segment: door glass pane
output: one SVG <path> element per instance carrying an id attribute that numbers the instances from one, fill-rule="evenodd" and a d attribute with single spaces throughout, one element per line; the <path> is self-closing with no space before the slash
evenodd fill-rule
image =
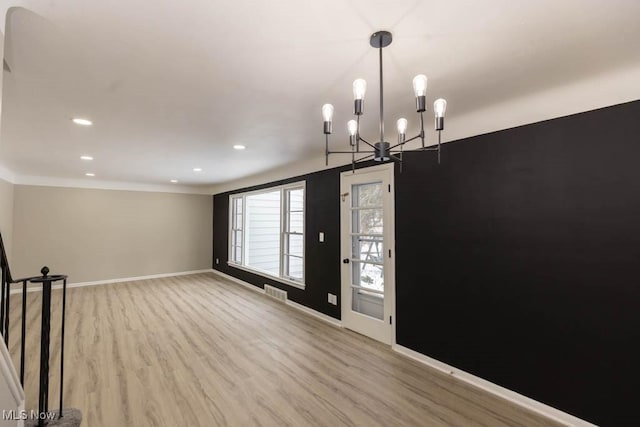
<path id="1" fill-rule="evenodd" d="M 383 209 L 354 209 L 352 214 L 353 226 L 353 232 L 361 234 L 382 234 L 383 230 Z"/>
<path id="2" fill-rule="evenodd" d="M 352 251 L 355 259 L 377 263 L 381 263 L 384 262 L 383 255 L 383 240 L 381 236 L 372 237 L 366 236 L 358 236 L 352 236 L 352 242 L 353 246 Z"/>
<path id="3" fill-rule="evenodd" d="M 354 287 L 352 291 L 352 310 L 371 317 L 382 320 L 384 313 L 384 266 L 383 223 L 383 190 L 381 181 L 376 183 L 358 184 L 352 186 L 352 219 L 351 230 L 353 234 L 351 242 L 351 259 L 356 260 L 351 263 L 352 283 Z"/>
<path id="4" fill-rule="evenodd" d="M 374 183 L 354 185 L 353 192 L 352 203 L 353 207 L 358 207 L 362 208 L 367 207 L 381 207 L 383 203 L 383 199 L 382 184 L 378 182 L 379 183 Z"/>
<path id="5" fill-rule="evenodd" d="M 383 320 L 384 314 L 384 301 L 382 296 L 372 293 L 357 289 L 352 289 L 352 310 L 365 315 L 381 320 Z"/>
<path id="6" fill-rule="evenodd" d="M 366 288 L 378 291 L 384 291 L 384 285 L 383 266 L 364 262 L 356 262 L 358 261 L 352 263 L 352 279 L 355 286 Z"/>

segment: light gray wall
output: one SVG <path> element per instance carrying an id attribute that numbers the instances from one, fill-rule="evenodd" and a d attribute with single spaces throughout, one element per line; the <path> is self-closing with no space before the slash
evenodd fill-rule
<path id="1" fill-rule="evenodd" d="M 12 254 L 12 246 L 14 207 L 14 185 L 4 180 L 0 179 L 0 229 L 10 265 L 13 259 Z"/>
<path id="2" fill-rule="evenodd" d="M 70 283 L 113 279 L 205 269 L 211 268 L 212 250 L 212 197 L 207 195 L 179 194 L 16 185 L 14 189 L 14 237 L 12 264 L 12 274 L 16 277 L 36 275 L 42 266 L 47 265 L 53 273 L 68 274 Z"/>

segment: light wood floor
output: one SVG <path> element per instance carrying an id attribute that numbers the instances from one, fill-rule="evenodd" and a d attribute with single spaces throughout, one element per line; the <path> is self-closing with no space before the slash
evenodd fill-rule
<path id="1" fill-rule="evenodd" d="M 551 426 L 555 424 L 432 370 L 393 352 L 387 347 L 355 333 L 334 327 L 269 298 L 223 280 L 211 273 L 178 277 L 72 289 L 68 290 L 67 328 L 64 393 L 66 407 L 80 408 L 84 414 L 83 426 L 270 426 L 504 426 Z M 28 294 L 28 374 L 26 380 L 27 409 L 37 408 L 41 293 Z M 57 408 L 59 380 L 59 323 L 61 291 L 54 291 L 53 314 L 50 407 Z M 10 349 L 18 367 L 20 296 L 13 294 Z"/>

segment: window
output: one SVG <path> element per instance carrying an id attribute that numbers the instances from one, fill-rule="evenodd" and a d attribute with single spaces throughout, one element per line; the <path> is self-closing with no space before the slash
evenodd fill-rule
<path id="1" fill-rule="evenodd" d="M 248 193 L 230 195 L 229 264 L 239 268 L 243 268 L 263 274 L 277 277 L 298 287 L 304 287 L 304 226 L 305 184 L 302 182 Z"/>

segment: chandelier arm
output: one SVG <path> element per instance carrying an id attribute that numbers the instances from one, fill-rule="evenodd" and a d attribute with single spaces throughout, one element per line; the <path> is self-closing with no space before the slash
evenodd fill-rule
<path id="1" fill-rule="evenodd" d="M 417 135 L 417 136 L 411 138 L 400 143 L 394 145 L 388 148 L 391 150 L 397 147 L 401 147 L 405 144 L 414 140 L 421 137 L 419 136 L 421 135 Z"/>
<path id="2" fill-rule="evenodd" d="M 365 161 L 370 158 L 374 156 L 375 155 L 371 154 L 369 155 L 364 157 L 356 160 L 355 161 L 354 163 L 359 163 Z"/>
<path id="3" fill-rule="evenodd" d="M 370 147 L 374 149 L 375 151 L 375 146 L 370 143 L 364 139 L 362 138 L 358 138 L 361 140 Z M 357 149 L 356 150 L 357 152 L 361 152 Z"/>
<path id="4" fill-rule="evenodd" d="M 371 153 L 375 153 L 375 151 L 330 151 L 329 154 L 350 154 L 354 153 L 359 154 Z"/>

